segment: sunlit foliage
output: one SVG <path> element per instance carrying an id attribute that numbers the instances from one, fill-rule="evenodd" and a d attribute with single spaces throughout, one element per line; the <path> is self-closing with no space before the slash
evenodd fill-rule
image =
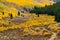
<path id="1" fill-rule="evenodd" d="M 37 2 L 34 0 L 12 0 L 14 1 L 10 0 L 6 0 L 9 2 L 13 2 L 19 5 L 20 6 L 27 6 L 31 7 L 36 6 L 41 6 L 50 5 L 54 3 L 53 1 L 45 0 L 41 0 L 38 2 Z M 18 3 L 18 1 L 19 1 L 19 2 Z"/>
<path id="2" fill-rule="evenodd" d="M 54 16 L 51 16 L 46 14 L 40 14 L 38 18 L 37 15 L 34 14 L 30 14 L 29 13 L 24 15 L 24 14 L 20 14 L 25 16 L 29 16 L 29 19 L 26 21 L 19 24 L 15 24 L 12 22 L 7 20 L 4 20 L 2 19 L 0 20 L 0 31 L 8 30 L 8 29 L 18 29 L 18 28 L 22 29 L 23 28 L 23 32 L 25 36 L 26 34 L 28 35 L 29 33 L 30 35 L 51 35 L 51 32 L 58 32 L 59 31 L 59 27 L 56 24 L 58 23 L 54 21 L 55 20 L 55 17 Z M 50 29 L 48 30 L 48 29 Z M 14 17 L 13 17 L 14 18 Z M 50 30 L 50 31 L 49 31 Z"/>
<path id="3" fill-rule="evenodd" d="M 17 28 L 24 30 L 22 31 L 24 35 L 30 35 L 28 34 L 33 35 L 40 35 L 44 36 L 47 35 L 51 35 L 53 33 L 51 32 L 56 32 L 60 31 L 60 29 L 58 25 L 55 25 L 58 23 L 53 20 L 55 20 L 55 16 L 53 16 L 45 14 L 40 14 L 39 17 L 34 13 L 30 14 L 31 13 L 24 13 L 26 14 L 20 13 L 20 16 L 18 16 L 18 10 L 15 8 L 11 6 L 10 7 L 3 4 L 0 4 L 1 5 L 0 8 L 1 9 L 0 12 L 1 10 L 0 15 L 0 33 L 2 31 L 3 32 L 10 29 L 10 30 L 19 29 Z M 38 6 L 36 5 L 41 6 L 45 6 L 45 4 L 38 3 L 34 2 L 31 0 L 25 1 L 27 0 L 20 1 L 18 2 L 15 0 L 12 1 L 15 2 L 20 5 L 22 6 L 28 6 L 26 5 L 31 6 Z M 13 22 L 12 21 L 13 19 L 14 21 L 16 17 L 21 17 L 19 18 L 20 20 L 18 21 L 22 20 L 20 18 L 21 18 L 24 17 L 22 18 L 28 17 L 27 21 L 21 22 L 23 23 L 16 24 Z M 11 0 L 7 0 L 9 1 Z M 20 4 L 20 3 L 21 3 L 22 4 Z M 8 9 L 7 10 L 7 8 L 8 8 Z"/>

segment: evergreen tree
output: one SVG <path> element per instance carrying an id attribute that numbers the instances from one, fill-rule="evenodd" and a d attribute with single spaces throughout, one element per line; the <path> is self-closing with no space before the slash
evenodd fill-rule
<path id="1" fill-rule="evenodd" d="M 18 10 L 18 16 L 20 16 L 20 12 Z"/>
<path id="2" fill-rule="evenodd" d="M 32 13 L 36 13 L 39 17 L 39 14 L 46 14 L 55 16 L 55 21 L 60 22 L 60 2 L 58 2 L 54 4 L 49 6 L 41 7 L 37 8 L 39 7 L 35 7 L 29 12 Z"/>

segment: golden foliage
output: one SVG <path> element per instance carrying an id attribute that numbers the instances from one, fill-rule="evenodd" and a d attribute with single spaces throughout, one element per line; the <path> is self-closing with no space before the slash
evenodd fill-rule
<path id="1" fill-rule="evenodd" d="M 31 7 L 36 6 L 42 6 L 42 7 L 46 5 L 50 5 L 54 3 L 52 0 L 52 2 L 48 0 L 42 0 L 44 1 L 40 0 L 40 2 L 36 2 L 35 0 L 12 0 L 14 1 L 10 0 L 6 0 L 9 2 L 13 2 L 19 5 L 20 6 L 27 6 Z"/>
<path id="2" fill-rule="evenodd" d="M 47 28 L 49 28 L 51 31 L 58 31 L 59 29 L 56 24 L 58 23 L 54 21 L 55 20 L 55 17 L 54 16 L 51 16 L 46 14 L 40 14 L 40 16 L 38 18 L 37 15 L 34 14 L 26 14 L 24 16 L 29 16 L 29 19 L 26 21 L 17 25 L 11 22 L 11 21 L 8 21 L 8 20 L 3 20 L 3 19 L 0 20 L 0 31 L 8 30 L 8 29 L 18 29 L 19 27 L 20 29 L 23 28 L 23 31 L 24 33 L 27 33 L 32 35 L 50 35 L 51 33 L 50 31 L 49 32 L 45 30 L 46 28 L 45 27 L 47 25 L 48 25 Z M 16 16 L 17 14 L 16 15 L 13 14 L 14 16 Z M 44 27 L 41 29 L 40 27 Z M 1 26 L 1 25 L 3 25 Z M 34 25 L 36 25 L 34 26 Z M 22 15 L 23 15 L 23 14 Z M 14 17 L 15 18 L 15 17 Z M 33 28 L 33 29 L 32 29 Z M 45 29 L 44 28 L 45 28 Z"/>

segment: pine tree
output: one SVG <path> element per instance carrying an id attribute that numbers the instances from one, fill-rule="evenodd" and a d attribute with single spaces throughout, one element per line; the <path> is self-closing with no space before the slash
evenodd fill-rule
<path id="1" fill-rule="evenodd" d="M 20 16 L 20 12 L 18 10 L 18 16 Z"/>

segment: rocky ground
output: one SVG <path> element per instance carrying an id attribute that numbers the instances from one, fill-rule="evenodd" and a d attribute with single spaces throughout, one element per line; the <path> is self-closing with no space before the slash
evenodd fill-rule
<path id="1" fill-rule="evenodd" d="M 32 35 L 24 35 L 23 30 L 24 29 L 16 29 L 12 30 L 7 30 L 3 32 L 0 32 L 0 40 L 50 40 L 50 39 L 52 35 L 50 36 L 44 36 L 34 35 L 36 36 Z M 28 17 L 20 17 L 10 20 L 11 21 L 16 24 L 17 23 L 18 24 L 22 22 L 25 22 L 27 18 L 28 19 L 30 18 Z M 60 40 L 60 33 L 58 33 L 57 37 L 53 40 Z M 4 20 L 5 20 L 5 19 L 4 18 Z M 23 21 L 23 19 L 24 19 L 24 20 Z M 54 36 L 53 35 L 53 37 L 54 37 Z"/>
<path id="2" fill-rule="evenodd" d="M 16 30 L 9 30 L 2 32 L 0 32 L 0 40 L 50 40 L 48 39 L 52 36 L 48 36 L 44 37 L 38 35 L 38 36 L 29 35 L 25 35 L 25 37 L 21 31 L 23 30 L 19 29 L 14 29 Z M 55 40 L 60 40 L 60 36 L 56 37 L 58 38 L 55 38 Z"/>
<path id="3" fill-rule="evenodd" d="M 45 39 L 44 40 L 49 38 L 47 37 L 46 37 L 42 39 L 43 38 L 39 36 L 35 36 L 29 35 L 23 36 L 23 32 L 22 34 L 20 29 L 15 29 L 17 30 L 9 30 L 4 32 L 0 32 L 0 40 L 41 40 Z"/>

